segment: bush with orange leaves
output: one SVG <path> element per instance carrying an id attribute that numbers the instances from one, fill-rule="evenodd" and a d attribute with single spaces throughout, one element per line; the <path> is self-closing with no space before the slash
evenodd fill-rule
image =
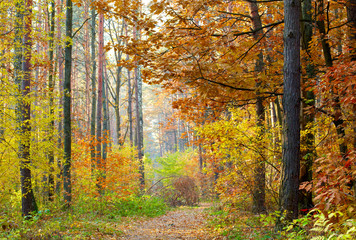
<path id="1" fill-rule="evenodd" d="M 106 198 L 114 197 L 117 198 L 127 198 L 134 194 L 138 193 L 138 180 L 139 176 L 138 171 L 138 161 L 136 157 L 136 152 L 134 148 L 126 145 L 119 147 L 116 146 L 108 149 L 107 157 L 104 162 L 102 171 L 103 171 L 104 180 L 103 187 Z M 97 181 L 98 177 L 98 169 L 96 161 L 92 161 L 90 154 L 90 150 L 93 144 L 89 139 L 82 139 L 75 143 L 72 152 L 73 192 L 73 198 L 79 198 L 83 195 L 94 196 L 98 195 Z"/>

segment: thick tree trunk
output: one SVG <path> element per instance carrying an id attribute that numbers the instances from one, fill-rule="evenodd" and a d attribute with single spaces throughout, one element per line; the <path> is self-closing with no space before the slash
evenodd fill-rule
<path id="1" fill-rule="evenodd" d="M 38 211 L 32 188 L 32 179 L 30 166 L 31 162 L 30 148 L 31 140 L 31 104 L 28 98 L 30 96 L 31 78 L 31 54 L 32 41 L 31 37 L 32 23 L 32 0 L 26 0 L 25 3 L 26 8 L 24 17 L 23 40 L 23 49 L 22 72 L 23 76 L 21 86 L 20 112 L 21 116 L 20 126 L 19 157 L 21 160 L 20 167 L 21 183 L 22 205 L 22 216 L 28 217 L 33 212 Z M 19 21 L 22 21 L 22 14 L 19 14 L 20 18 Z"/>
<path id="2" fill-rule="evenodd" d="M 32 41 L 31 37 L 32 21 L 32 0 L 27 0 L 25 4 L 26 8 L 24 22 L 23 52 L 24 52 L 22 64 L 23 78 L 21 89 L 22 94 L 21 105 L 21 114 L 22 118 L 21 125 L 21 136 L 19 154 L 21 161 L 21 176 L 22 210 L 22 216 L 28 216 L 32 212 L 38 211 L 31 184 L 32 179 L 30 166 L 31 162 L 30 150 L 31 136 L 31 127 L 30 123 L 31 117 L 31 106 L 29 102 L 28 98 L 30 94 L 31 80 L 31 53 Z"/>
<path id="3" fill-rule="evenodd" d="M 255 162 L 254 171 L 253 201 L 253 212 L 258 213 L 262 213 L 266 211 L 265 200 L 265 179 L 266 171 L 265 167 L 263 147 L 261 147 L 261 152 L 257 154 Z M 260 95 L 259 90 L 257 90 L 256 112 L 257 118 L 258 135 L 258 139 L 263 139 L 264 134 L 265 130 L 264 131 L 265 113 L 265 109 L 263 105 L 263 99 Z M 250 9 L 252 20 L 253 27 L 256 32 L 254 35 L 254 39 L 257 41 L 262 37 L 263 33 L 262 28 L 262 24 L 261 19 L 258 12 L 258 6 L 256 2 L 249 2 Z M 258 54 L 258 58 L 255 65 L 256 77 L 263 69 L 263 55 L 262 51 Z M 258 78 L 256 86 L 257 89 L 261 88 L 261 82 Z"/>
<path id="4" fill-rule="evenodd" d="M 285 24 L 284 33 L 284 88 L 283 101 L 284 113 L 283 138 L 282 161 L 282 180 L 280 194 L 281 212 L 286 211 L 286 219 L 291 220 L 298 217 L 298 198 L 299 182 L 300 160 L 300 89 L 300 0 L 284 0 L 284 20 Z"/>
<path id="5" fill-rule="evenodd" d="M 63 90 L 64 92 L 64 100 L 63 104 L 64 120 L 64 154 L 63 175 L 63 179 L 64 199 L 66 207 L 70 207 L 72 199 L 71 174 L 71 133 L 72 135 L 71 126 L 71 81 L 72 59 L 72 14 L 73 16 L 72 1 L 70 0 L 66 0 L 66 37 L 67 39 L 65 49 L 65 63 L 64 86 Z"/>

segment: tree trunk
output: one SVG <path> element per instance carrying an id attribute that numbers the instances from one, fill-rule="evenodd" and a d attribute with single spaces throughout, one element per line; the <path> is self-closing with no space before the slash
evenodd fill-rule
<path id="1" fill-rule="evenodd" d="M 100 12 L 99 17 L 99 36 L 98 59 L 98 92 L 97 115 L 97 126 L 96 137 L 97 143 L 96 156 L 98 172 L 98 177 L 97 184 L 98 190 L 101 195 L 103 194 L 103 189 L 104 185 L 102 176 L 103 172 L 102 146 L 101 147 L 102 141 L 102 117 L 103 95 L 103 74 L 104 52 L 104 32 L 103 34 L 104 28 L 104 14 Z"/>
<path id="2" fill-rule="evenodd" d="M 57 52 L 56 56 L 57 55 L 58 73 L 59 90 L 60 94 L 59 101 L 58 105 L 63 106 L 63 64 L 62 47 L 59 43 L 56 50 Z M 59 112 L 58 123 L 58 130 L 59 134 L 58 143 L 58 148 L 62 148 L 62 140 L 63 136 L 62 132 L 63 128 L 63 112 L 61 111 Z M 60 171 L 57 175 L 57 179 L 58 179 L 56 186 L 56 192 L 58 193 L 60 192 L 61 184 L 62 184 L 60 180 L 62 177 L 63 172 L 62 165 L 62 156 L 61 156 L 57 158 L 57 166 L 60 170 Z M 57 33 L 57 39 L 60 39 L 62 34 L 61 33 L 60 21 L 58 17 L 56 22 L 58 30 Z M 62 4 L 61 0 L 57 0 L 57 11 L 58 15 L 61 15 L 62 9 Z"/>
<path id="3" fill-rule="evenodd" d="M 64 86 L 63 90 L 64 92 L 64 104 L 63 108 L 64 116 L 64 154 L 63 177 L 64 199 L 66 208 L 71 207 L 72 196 L 71 189 L 71 133 L 72 135 L 71 126 L 71 81 L 72 59 L 72 16 L 73 12 L 71 0 L 66 0 L 66 37 L 67 39 L 65 43 L 65 63 Z"/>
<path id="4" fill-rule="evenodd" d="M 132 124 L 133 126 L 132 113 L 132 97 L 131 84 L 131 80 L 130 71 L 131 70 L 127 69 L 128 85 L 128 108 L 129 124 L 129 136 L 130 146 L 134 145 L 133 144 L 133 129 Z M 128 61 L 128 56 L 127 59 Z"/>
<path id="5" fill-rule="evenodd" d="M 85 131 L 87 137 L 90 133 L 88 130 L 90 129 L 90 55 L 89 44 L 90 46 L 89 39 L 89 31 L 90 26 L 87 22 L 85 25 L 85 33 L 84 31 L 85 36 L 84 41 L 85 41 L 84 46 L 85 76 L 85 104 L 84 113 L 87 119 L 86 118 Z M 88 3 L 85 3 L 84 11 L 85 19 L 89 19 L 89 8 L 90 3 L 86 2 Z"/>
<path id="6" fill-rule="evenodd" d="M 116 127 L 117 143 L 120 147 L 124 142 L 121 135 L 121 125 L 120 106 L 120 102 L 121 84 L 121 80 L 122 66 L 117 66 L 116 71 L 116 85 L 115 89 L 116 93 L 115 98 L 115 105 L 114 105 L 116 120 Z M 116 50 L 115 55 L 115 59 L 118 64 L 121 60 L 122 56 L 122 52 Z M 122 20 L 121 35 L 123 35 L 123 32 L 125 28 L 125 20 L 123 17 Z M 120 37 L 117 30 L 116 32 L 115 30 L 115 35 L 116 39 L 119 39 Z M 113 43 L 115 41 L 112 35 L 111 28 L 110 31 L 110 36 Z M 118 44 L 121 45 L 122 41 L 121 39 L 119 42 L 118 40 Z M 114 29 L 115 29 L 115 25 L 113 24 Z M 109 26 L 110 28 L 110 23 Z"/>
<path id="7" fill-rule="evenodd" d="M 284 88 L 283 101 L 284 113 L 283 138 L 282 161 L 282 180 L 280 192 L 281 212 L 286 211 L 286 219 L 291 220 L 298 217 L 298 198 L 299 182 L 300 160 L 300 74 L 300 0 L 284 0 L 284 21 L 285 25 L 284 32 Z"/>
<path id="8" fill-rule="evenodd" d="M 91 137 L 91 168 L 92 176 L 94 176 L 96 154 L 95 153 L 96 144 L 95 143 L 96 136 L 95 135 L 95 128 L 96 106 L 96 69 L 95 52 L 96 30 L 96 14 L 95 9 L 94 7 L 91 11 L 91 16 L 92 20 L 91 25 L 91 53 L 92 71 L 91 84 L 92 86 L 91 115 L 90 131 Z"/>
<path id="9" fill-rule="evenodd" d="M 5 98 L 6 97 L 2 96 L 0 98 L 0 143 L 2 143 L 5 139 L 5 129 L 4 125 L 5 121 L 5 104 L 4 106 L 5 100 L 4 102 Z M 4 85 L 3 75 L 1 73 L 0 75 L 0 89 L 3 89 Z M 1 54 L 4 55 L 5 55 L 5 51 L 1 51 Z M 5 68 L 4 64 L 3 66 L 0 66 Z M 1 162 L 3 161 L 0 161 L 0 165 L 1 167 Z"/>
<path id="10" fill-rule="evenodd" d="M 266 170 L 265 166 L 264 157 L 263 146 L 260 151 L 255 158 L 254 175 L 253 198 L 253 213 L 262 213 L 266 211 L 265 200 L 265 180 Z M 265 109 L 263 105 L 263 99 L 260 94 L 258 89 L 256 95 L 257 96 L 256 107 L 257 122 L 258 134 L 258 140 L 262 140 L 264 136 Z M 256 2 L 249 2 L 250 9 L 252 20 L 253 27 L 256 32 L 254 36 L 255 41 L 257 41 L 263 36 L 262 25 L 261 19 L 258 12 L 258 6 Z M 262 51 L 258 54 L 258 58 L 255 65 L 256 76 L 263 71 L 263 55 Z M 256 86 L 257 89 L 261 88 L 261 82 L 258 78 Z"/>
<path id="11" fill-rule="evenodd" d="M 117 143 L 120 146 L 124 145 L 121 137 L 121 125 L 120 106 L 120 100 L 121 82 L 121 73 L 122 67 L 120 66 L 118 67 L 117 68 L 117 74 L 116 87 L 115 106 L 116 124 Z"/>
<path id="12" fill-rule="evenodd" d="M 143 152 L 143 128 L 142 97 L 142 81 L 140 73 L 140 68 L 138 65 L 135 70 L 136 92 L 135 91 L 136 101 L 136 123 L 137 147 L 139 163 L 140 182 L 141 190 L 143 190 L 145 185 L 145 175 L 144 171 Z"/>
<path id="13" fill-rule="evenodd" d="M 136 89 L 135 93 L 136 103 L 136 142 L 137 152 L 138 150 L 139 170 L 140 176 L 139 178 L 141 191 L 143 191 L 145 186 L 145 174 L 144 170 L 143 153 L 143 122 L 142 101 L 142 82 L 140 66 L 136 63 L 135 74 L 135 83 Z M 140 37 L 140 33 L 137 27 L 137 22 L 136 25 L 134 29 L 134 36 L 137 41 Z"/>
<path id="14" fill-rule="evenodd" d="M 315 97 L 313 91 L 308 90 L 304 90 L 310 86 L 310 80 L 315 77 L 314 71 L 314 67 L 309 58 L 305 59 L 307 65 L 306 68 L 307 76 L 304 76 L 302 82 L 303 80 L 304 89 L 302 90 L 302 109 L 304 110 L 302 113 L 301 129 L 306 130 L 314 125 L 314 114 L 304 109 L 309 109 L 313 106 L 315 106 Z M 316 156 L 314 141 L 315 143 L 315 138 L 312 131 L 308 131 L 308 133 L 301 140 L 304 146 L 304 150 L 301 155 L 300 183 L 305 182 L 311 182 L 313 173 L 312 170 L 313 162 Z M 302 49 L 308 52 L 308 47 L 312 37 L 312 27 L 311 22 L 312 18 L 311 11 L 312 9 L 311 0 L 304 0 L 302 3 L 302 18 L 307 21 L 301 23 L 302 41 Z M 312 192 L 310 191 L 301 190 L 299 195 L 300 201 L 299 199 L 301 209 L 311 209 L 314 205 L 312 199 Z"/>
<path id="15" fill-rule="evenodd" d="M 55 2 L 51 0 L 51 14 L 50 18 L 49 49 L 49 60 L 50 60 L 48 85 L 49 91 L 49 115 L 50 119 L 49 134 L 49 141 L 52 145 L 54 141 L 54 130 L 55 126 L 54 117 L 54 84 L 55 86 L 54 79 L 54 39 L 55 17 Z M 54 149 L 55 148 L 51 147 L 48 153 L 48 157 L 50 169 L 50 173 L 48 179 L 48 195 L 49 201 L 53 201 L 54 193 L 54 177 L 53 173 L 54 169 Z"/>
<path id="16" fill-rule="evenodd" d="M 355 44 L 356 36 L 356 0 L 348 0 L 348 3 L 346 4 L 347 10 L 347 17 L 349 29 L 349 37 L 351 53 L 351 61 L 356 61 L 356 48 Z"/>
<path id="17" fill-rule="evenodd" d="M 109 119 L 108 108 L 107 101 L 108 103 L 107 96 L 107 91 L 108 79 L 106 74 L 106 77 L 103 77 L 103 123 L 103 136 L 102 163 L 102 174 L 103 182 L 105 182 L 106 176 L 106 167 L 107 151 L 108 145 L 107 143 L 109 139 L 110 134 L 109 133 L 108 123 Z M 104 66 L 104 69 L 106 69 L 106 63 Z M 104 76 L 104 70 L 103 72 L 103 76 Z"/>
<path id="18" fill-rule="evenodd" d="M 203 172 L 204 163 L 203 154 L 202 144 L 200 142 L 198 146 L 199 162 L 199 171 L 201 175 Z"/>
<path id="19" fill-rule="evenodd" d="M 29 99 L 30 95 L 31 79 L 31 54 L 32 41 L 31 37 L 32 23 L 32 0 L 25 0 L 25 12 L 24 19 L 22 13 L 19 14 L 19 21 L 23 21 L 23 51 L 22 70 L 23 76 L 21 86 L 20 113 L 21 115 L 19 154 L 19 158 L 21 159 L 20 167 L 21 183 L 22 205 L 22 216 L 28 217 L 33 212 L 37 212 L 37 207 L 32 188 L 32 179 L 30 166 L 31 162 L 30 148 L 31 140 L 31 104 Z"/>

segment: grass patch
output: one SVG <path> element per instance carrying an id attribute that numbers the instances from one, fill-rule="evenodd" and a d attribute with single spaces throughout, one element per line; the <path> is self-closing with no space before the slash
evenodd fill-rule
<path id="1" fill-rule="evenodd" d="M 62 211 L 59 209 L 41 211 L 28 220 L 24 220 L 20 217 L 15 218 L 8 216 L 0 216 L 0 240 L 5 239 L 70 239 L 87 239 L 90 237 L 96 239 L 102 239 L 106 237 L 116 238 L 123 234 L 118 227 L 130 217 L 155 217 L 163 214 L 169 209 L 162 199 L 147 196 L 137 197 L 137 196 L 124 199 L 118 199 L 112 198 L 109 200 L 89 198 L 83 196 L 74 204 L 70 210 Z"/>

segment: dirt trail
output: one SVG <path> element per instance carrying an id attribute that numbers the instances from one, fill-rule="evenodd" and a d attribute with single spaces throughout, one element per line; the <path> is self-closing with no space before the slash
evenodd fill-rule
<path id="1" fill-rule="evenodd" d="M 120 239 L 145 240 L 166 240 L 175 239 L 194 240 L 192 239 L 206 240 L 219 239 L 213 237 L 206 225 L 208 216 L 206 211 L 203 210 L 211 206 L 206 203 L 202 203 L 198 208 L 180 208 L 174 211 L 169 212 L 162 216 L 146 220 L 133 222 L 123 227 L 124 235 Z"/>

